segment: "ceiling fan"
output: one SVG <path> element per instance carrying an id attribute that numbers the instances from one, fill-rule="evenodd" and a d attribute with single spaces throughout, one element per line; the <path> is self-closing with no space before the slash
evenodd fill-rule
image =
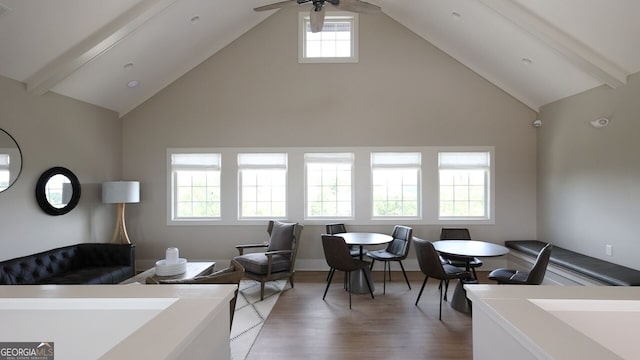
<path id="1" fill-rule="evenodd" d="M 330 4 L 336 8 L 341 10 L 359 13 L 376 13 L 381 11 L 381 8 L 377 6 L 361 0 L 287 0 L 264 6 L 254 8 L 255 11 L 264 11 L 278 9 L 295 5 L 300 5 L 309 3 L 313 5 L 312 9 L 310 11 L 310 18 L 311 32 L 316 33 L 322 31 L 325 15 L 325 3 Z"/>

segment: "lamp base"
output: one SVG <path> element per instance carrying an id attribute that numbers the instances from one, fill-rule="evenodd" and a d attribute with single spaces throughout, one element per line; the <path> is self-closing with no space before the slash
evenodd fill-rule
<path id="1" fill-rule="evenodd" d="M 117 206 L 116 224 L 114 232 L 111 241 L 113 243 L 126 243 L 131 244 L 129 237 L 127 233 L 125 222 L 125 203 L 118 203 Z"/>

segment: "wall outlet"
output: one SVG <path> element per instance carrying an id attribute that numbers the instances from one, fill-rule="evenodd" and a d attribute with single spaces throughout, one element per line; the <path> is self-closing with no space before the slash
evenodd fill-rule
<path id="1" fill-rule="evenodd" d="M 605 247 L 605 252 L 607 256 L 612 256 L 612 245 L 608 244 Z"/>

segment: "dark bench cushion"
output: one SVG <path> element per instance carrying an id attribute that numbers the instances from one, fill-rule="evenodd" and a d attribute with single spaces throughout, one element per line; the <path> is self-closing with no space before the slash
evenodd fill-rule
<path id="1" fill-rule="evenodd" d="M 559 247 L 554 246 L 550 259 L 551 264 L 577 272 L 600 281 L 611 285 L 624 286 L 640 286 L 640 271 L 585 255 Z M 546 243 L 534 240 L 522 240 L 520 241 L 506 241 L 505 246 L 531 256 L 535 257 Z"/>

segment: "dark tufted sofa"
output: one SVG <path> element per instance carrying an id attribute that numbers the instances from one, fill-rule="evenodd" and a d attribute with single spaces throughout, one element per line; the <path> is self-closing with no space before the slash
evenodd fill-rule
<path id="1" fill-rule="evenodd" d="M 58 248 L 27 256 L 12 259 L 0 262 L 0 285 L 66 284 L 116 284 L 135 275 L 135 244 L 86 243 Z"/>

